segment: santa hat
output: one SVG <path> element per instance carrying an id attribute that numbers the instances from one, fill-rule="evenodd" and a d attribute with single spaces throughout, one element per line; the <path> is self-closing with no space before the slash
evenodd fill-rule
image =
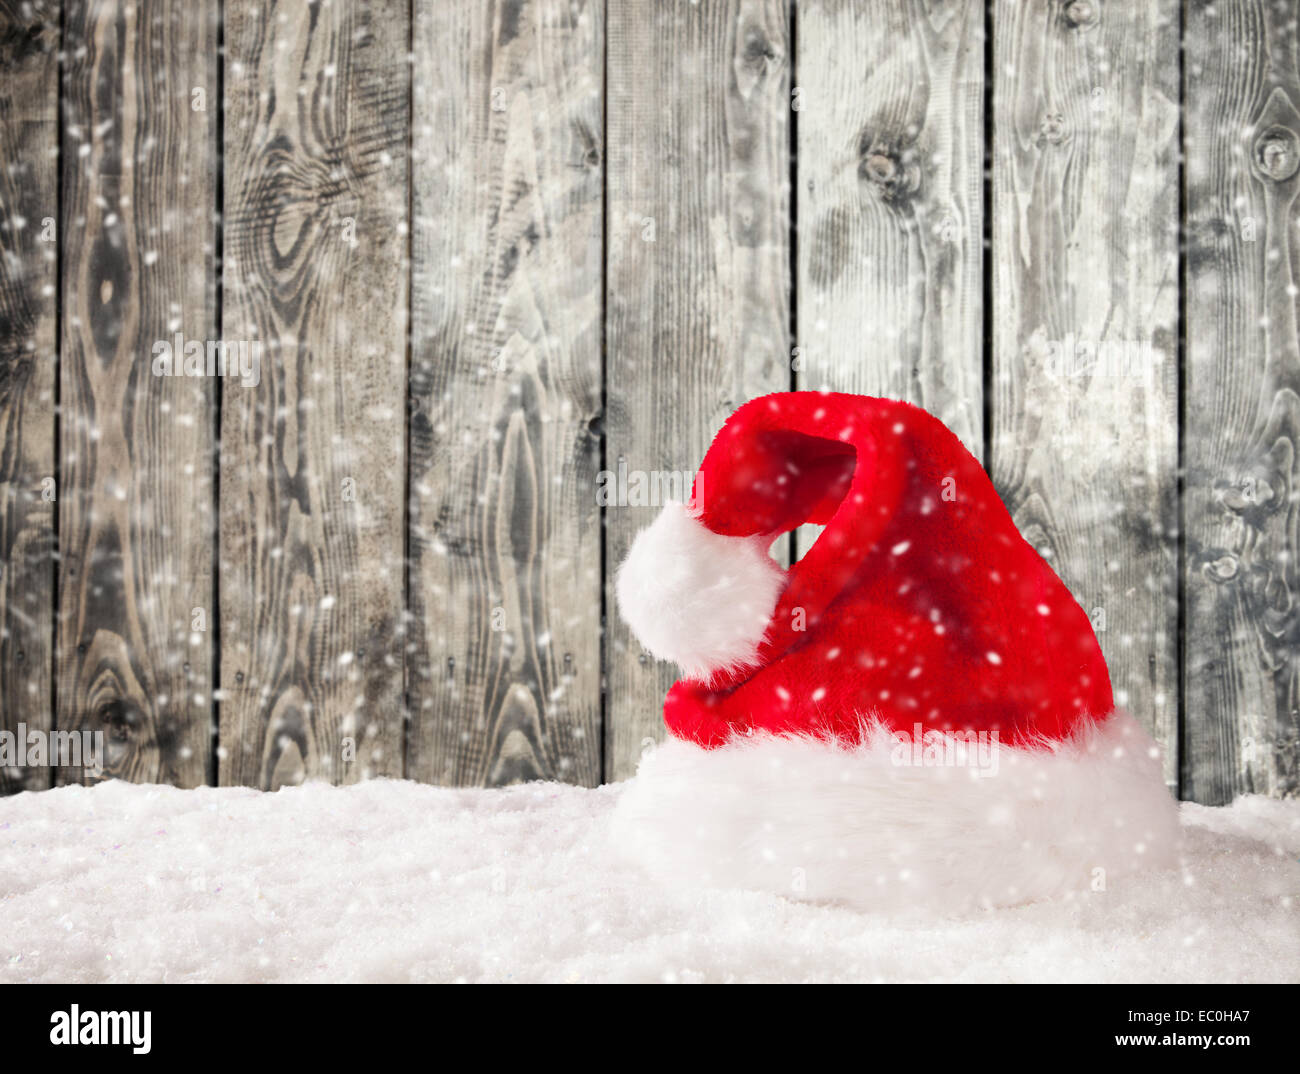
<path id="1" fill-rule="evenodd" d="M 869 907 L 1002 905 L 1071 892 L 1101 890 L 1140 868 L 1171 863 L 1176 841 L 1176 808 L 1163 784 L 1158 749 L 1133 718 L 1115 709 L 1107 669 L 1088 618 L 1061 581 L 1020 535 L 980 465 L 938 419 L 904 402 L 844 394 L 799 392 L 768 395 L 740 407 L 720 430 L 697 473 L 690 505 L 670 504 L 635 540 L 615 582 L 619 609 L 647 651 L 679 664 L 686 676 L 668 693 L 664 716 L 673 740 L 649 753 L 619 802 L 615 827 L 620 844 L 660 877 L 695 885 L 738 885 Z M 807 522 L 826 527 L 801 560 L 785 571 L 767 553 L 775 538 Z"/>

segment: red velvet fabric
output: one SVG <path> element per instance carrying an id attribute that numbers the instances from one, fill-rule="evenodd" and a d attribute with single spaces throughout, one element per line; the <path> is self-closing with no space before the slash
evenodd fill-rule
<path id="1" fill-rule="evenodd" d="M 827 525 L 813 547 L 792 568 L 759 653 L 759 666 L 705 682 L 682 680 L 667 695 L 664 718 L 672 734 L 707 747 L 718 746 L 738 732 L 810 733 L 856 741 L 865 716 L 899 730 L 994 731 L 1005 744 L 1066 737 L 1082 717 L 1103 718 L 1114 708 L 1108 672 L 1090 622 L 1059 578 L 1021 536 L 981 466 L 939 420 L 908 403 L 848 394 L 797 392 L 764 396 L 739 407 L 714 439 L 695 480 L 694 503 L 704 525 L 717 534 L 776 537 L 808 521 Z"/>

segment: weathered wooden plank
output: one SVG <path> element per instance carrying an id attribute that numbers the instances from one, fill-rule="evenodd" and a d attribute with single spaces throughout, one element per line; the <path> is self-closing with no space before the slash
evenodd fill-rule
<path id="1" fill-rule="evenodd" d="M 58 728 L 106 733 L 106 775 L 189 786 L 206 783 L 210 751 L 212 634 L 192 630 L 196 612 L 210 607 L 213 519 L 211 474 L 213 385 L 207 377 L 157 377 L 151 372 L 156 341 L 209 340 L 214 336 L 217 3 L 145 0 L 133 4 L 69 0 L 65 15 L 65 49 L 62 242 L 61 467 L 59 510 Z M 59 779 L 78 780 L 82 773 L 65 769 Z"/>
<path id="2" fill-rule="evenodd" d="M 1297 328 L 1296 200 L 1300 187 L 1300 76 L 1295 8 L 1257 0 L 1190 5 L 1186 29 L 1185 87 L 1186 199 L 1188 237 L 1185 408 L 1185 710 L 1183 795 L 1198 802 L 1221 805 L 1240 793 L 1300 794 L 1300 335 Z"/>
<path id="3" fill-rule="evenodd" d="M 958 2 L 917 4 L 908 0 L 863 4 L 847 0 L 814 0 L 798 5 L 798 171 L 797 386 L 908 399 L 941 418 L 979 458 L 983 451 L 982 247 L 984 146 L 984 12 L 980 4 Z"/>
<path id="4" fill-rule="evenodd" d="M 1165 747 L 1167 779 L 1177 780 L 1177 550 L 1176 545 L 1178 228 L 1178 10 L 1174 0 L 1113 3 L 998 0 L 994 7 L 993 236 L 992 475 L 1020 528 L 1092 614 L 1119 703 L 1128 707 Z"/>
<path id="5" fill-rule="evenodd" d="M 751 397 L 790 387 L 788 207 L 788 143 L 791 101 L 787 7 L 776 0 L 744 0 L 703 4 L 611 4 L 608 15 L 608 153 L 606 467 L 643 475 L 648 487 L 685 487 L 714 433 L 731 410 Z M 607 597 L 606 777 L 614 780 L 632 774 L 645 741 L 663 737 L 662 703 L 676 670 L 642 651 L 617 614 L 611 583 Z M 661 505 L 616 500 L 605 512 L 609 582 L 637 530 L 651 522 Z"/>
<path id="6" fill-rule="evenodd" d="M 57 2 L 0 0 L 0 730 L 34 729 L 47 733 L 52 725 L 55 449 L 57 203 L 59 6 Z M 50 772 L 40 767 L 0 768 L 0 794 L 49 786 Z"/>
<path id="7" fill-rule="evenodd" d="M 404 516 L 409 92 L 409 10 L 404 0 L 357 4 L 227 0 L 226 49 L 224 334 L 227 340 L 262 341 L 265 351 L 259 384 L 249 389 L 227 381 L 222 410 L 220 782 L 272 788 L 310 776 L 342 782 L 402 772 L 404 681 Z"/>
<path id="8" fill-rule="evenodd" d="M 595 786 L 601 779 L 600 631 L 601 531 L 595 488 L 599 460 L 602 171 L 602 4 L 588 0 L 530 0 L 498 5 L 456 5 L 418 0 L 415 11 L 413 315 L 410 540 L 413 636 L 409 674 L 410 728 L 407 774 L 417 779 L 463 785 L 494 785 L 542 777 Z"/>

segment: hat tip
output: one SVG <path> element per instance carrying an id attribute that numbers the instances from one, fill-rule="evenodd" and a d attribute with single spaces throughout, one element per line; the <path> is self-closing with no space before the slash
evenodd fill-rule
<path id="1" fill-rule="evenodd" d="M 620 613 L 642 645 L 656 657 L 677 663 L 687 678 L 707 680 L 721 673 L 753 665 L 785 583 L 786 573 L 767 553 L 767 541 L 761 537 L 733 537 L 714 533 L 684 504 L 668 502 L 654 522 L 637 535 L 616 577 L 615 592 Z"/>

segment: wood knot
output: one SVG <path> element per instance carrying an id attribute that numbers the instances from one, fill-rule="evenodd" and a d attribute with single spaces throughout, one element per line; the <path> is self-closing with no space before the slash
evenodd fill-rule
<path id="1" fill-rule="evenodd" d="M 741 60 L 744 65 L 756 73 L 761 73 L 766 70 L 768 64 L 777 59 L 777 54 L 764 34 L 756 28 L 751 27 L 745 34 Z"/>
<path id="2" fill-rule="evenodd" d="M 1300 168 L 1300 142 L 1294 132 L 1281 127 L 1271 127 L 1258 137 L 1253 147 L 1253 157 L 1257 171 L 1264 177 L 1276 182 L 1288 181 Z"/>
<path id="3" fill-rule="evenodd" d="M 1087 29 L 1097 24 L 1098 14 L 1096 4 L 1087 0 L 1071 0 L 1065 5 L 1063 13 L 1066 23 L 1074 29 Z"/>
<path id="4" fill-rule="evenodd" d="M 919 177 L 915 167 L 906 165 L 891 153 L 879 150 L 873 150 L 864 154 L 859 169 L 860 178 L 871 183 L 879 188 L 885 198 L 890 199 L 910 194 L 917 189 Z"/>
<path id="5" fill-rule="evenodd" d="M 1225 583 L 1235 578 L 1239 571 L 1240 565 L 1238 558 L 1231 554 L 1226 554 L 1204 565 L 1204 572 L 1210 579 L 1218 583 Z"/>
<path id="6" fill-rule="evenodd" d="M 108 727 L 110 735 L 116 740 L 123 740 L 129 737 L 134 729 L 142 722 L 140 713 L 129 703 L 121 699 L 115 699 L 102 703 L 98 708 L 96 714 L 98 721 Z"/>
<path id="7" fill-rule="evenodd" d="M 1223 488 L 1220 493 L 1220 498 L 1228 509 L 1240 515 L 1259 508 L 1272 506 L 1275 496 L 1273 485 L 1264 477 L 1253 477 L 1248 477 L 1237 483 Z"/>
<path id="8" fill-rule="evenodd" d="M 865 175 L 869 180 L 879 184 L 887 184 L 896 180 L 899 170 L 898 164 L 892 157 L 879 153 L 875 153 L 868 156 L 864 163 Z"/>
<path id="9" fill-rule="evenodd" d="M 1063 114 L 1057 112 L 1049 112 L 1044 116 L 1039 129 L 1039 142 L 1054 145 L 1064 142 L 1067 133 Z"/>
<path id="10" fill-rule="evenodd" d="M 8 14 L 4 25 L 0 26 L 0 69 L 14 69 L 29 58 L 35 56 L 47 55 L 57 47 L 58 30 L 57 17 L 52 20 L 49 15 L 40 15 L 30 12 L 30 5 L 24 5 L 22 15 Z M 23 19 L 32 20 L 24 24 Z"/>

